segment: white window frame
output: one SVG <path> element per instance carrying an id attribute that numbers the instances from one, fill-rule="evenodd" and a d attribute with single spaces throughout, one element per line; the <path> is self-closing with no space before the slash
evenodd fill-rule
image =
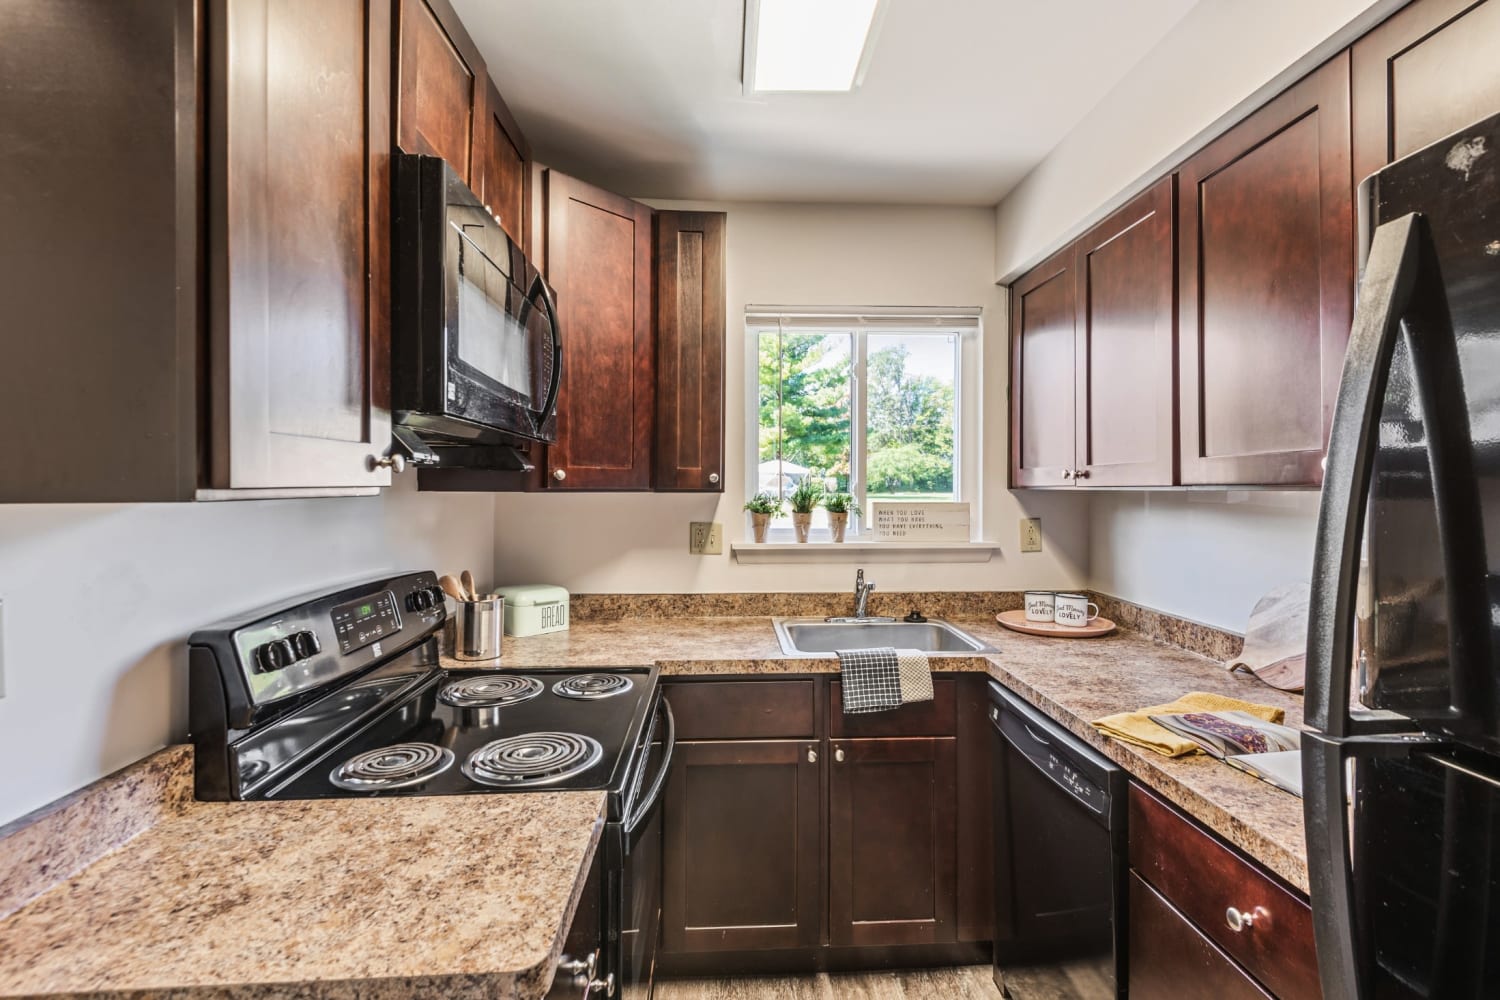
<path id="1" fill-rule="evenodd" d="M 865 455 L 867 337 L 871 334 L 927 335 L 956 335 L 957 341 L 955 384 L 955 498 L 970 505 L 970 542 L 983 540 L 980 462 L 983 427 L 982 400 L 983 345 L 982 310 L 977 307 L 810 307 L 749 305 L 745 313 L 745 370 L 744 441 L 746 501 L 757 492 L 759 481 L 759 334 L 773 327 L 792 332 L 853 332 L 851 392 L 851 492 L 862 511 L 866 509 Z M 851 519 L 845 537 L 850 541 L 870 541 L 874 538 L 865 518 Z M 795 541 L 792 528 L 773 525 L 766 542 L 776 544 Z M 814 528 L 811 542 L 831 541 L 827 528 Z"/>

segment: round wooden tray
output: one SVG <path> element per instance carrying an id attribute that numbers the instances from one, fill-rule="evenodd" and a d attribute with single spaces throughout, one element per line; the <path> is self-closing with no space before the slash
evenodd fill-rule
<path id="1" fill-rule="evenodd" d="M 1001 626 L 1017 632 L 1036 636 L 1072 638 L 1092 638 L 1107 635 L 1116 630 L 1116 624 L 1111 620 L 1098 616 L 1086 626 L 1078 627 L 1045 622 L 1031 622 L 1026 620 L 1024 610 L 1011 610 L 996 615 L 996 620 Z"/>

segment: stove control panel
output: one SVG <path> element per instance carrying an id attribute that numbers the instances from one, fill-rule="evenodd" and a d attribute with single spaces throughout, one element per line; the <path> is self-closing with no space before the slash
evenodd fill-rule
<path id="1" fill-rule="evenodd" d="M 394 595 L 389 591 L 368 598 L 356 600 L 337 606 L 331 611 L 331 619 L 342 653 L 346 654 L 377 642 L 399 632 L 402 626 Z M 418 593 L 424 590 L 415 590 L 408 597 L 408 601 Z"/>
<path id="2" fill-rule="evenodd" d="M 189 644 L 210 654 L 225 691 L 235 728 L 245 726 L 258 708 L 329 685 L 419 643 L 441 628 L 447 614 L 443 601 L 431 596 L 440 592 L 434 572 L 426 571 L 378 579 L 331 593 L 257 611 L 194 634 Z"/>

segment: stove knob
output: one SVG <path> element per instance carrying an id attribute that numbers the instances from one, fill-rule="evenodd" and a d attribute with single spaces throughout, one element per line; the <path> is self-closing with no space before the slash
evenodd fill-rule
<path id="1" fill-rule="evenodd" d="M 445 608 L 446 596 L 440 586 L 435 586 L 428 589 L 432 600 L 432 606 L 440 609 Z"/>
<path id="2" fill-rule="evenodd" d="M 278 639 L 267 643 L 259 647 L 256 652 L 256 660 L 261 672 L 270 672 L 283 669 L 296 661 L 297 655 L 290 641 L 286 639 Z"/>
<path id="3" fill-rule="evenodd" d="M 420 589 L 411 592 L 406 599 L 406 606 L 408 611 L 417 612 L 427 610 L 432 607 L 432 596 L 429 590 Z"/>
<path id="4" fill-rule="evenodd" d="M 298 660 L 307 659 L 321 651 L 320 642 L 312 631 L 302 631 L 292 636 L 290 640 Z"/>

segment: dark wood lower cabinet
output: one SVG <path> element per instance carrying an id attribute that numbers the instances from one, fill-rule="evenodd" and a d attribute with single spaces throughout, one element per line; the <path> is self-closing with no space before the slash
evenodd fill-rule
<path id="1" fill-rule="evenodd" d="M 663 944 L 666 951 L 691 952 L 810 948 L 820 943 L 822 814 L 820 788 L 819 743 L 807 740 L 741 740 L 679 743 L 667 792 L 663 902 Z"/>
<path id="2" fill-rule="evenodd" d="M 1133 873 L 1129 877 L 1129 996 L 1136 1000 L 1263 1000 L 1271 997 L 1154 890 Z"/>
<path id="3" fill-rule="evenodd" d="M 831 943 L 840 947 L 943 943 L 956 939 L 957 855 L 956 738 L 842 739 L 834 743 L 829 773 L 829 915 Z"/>

